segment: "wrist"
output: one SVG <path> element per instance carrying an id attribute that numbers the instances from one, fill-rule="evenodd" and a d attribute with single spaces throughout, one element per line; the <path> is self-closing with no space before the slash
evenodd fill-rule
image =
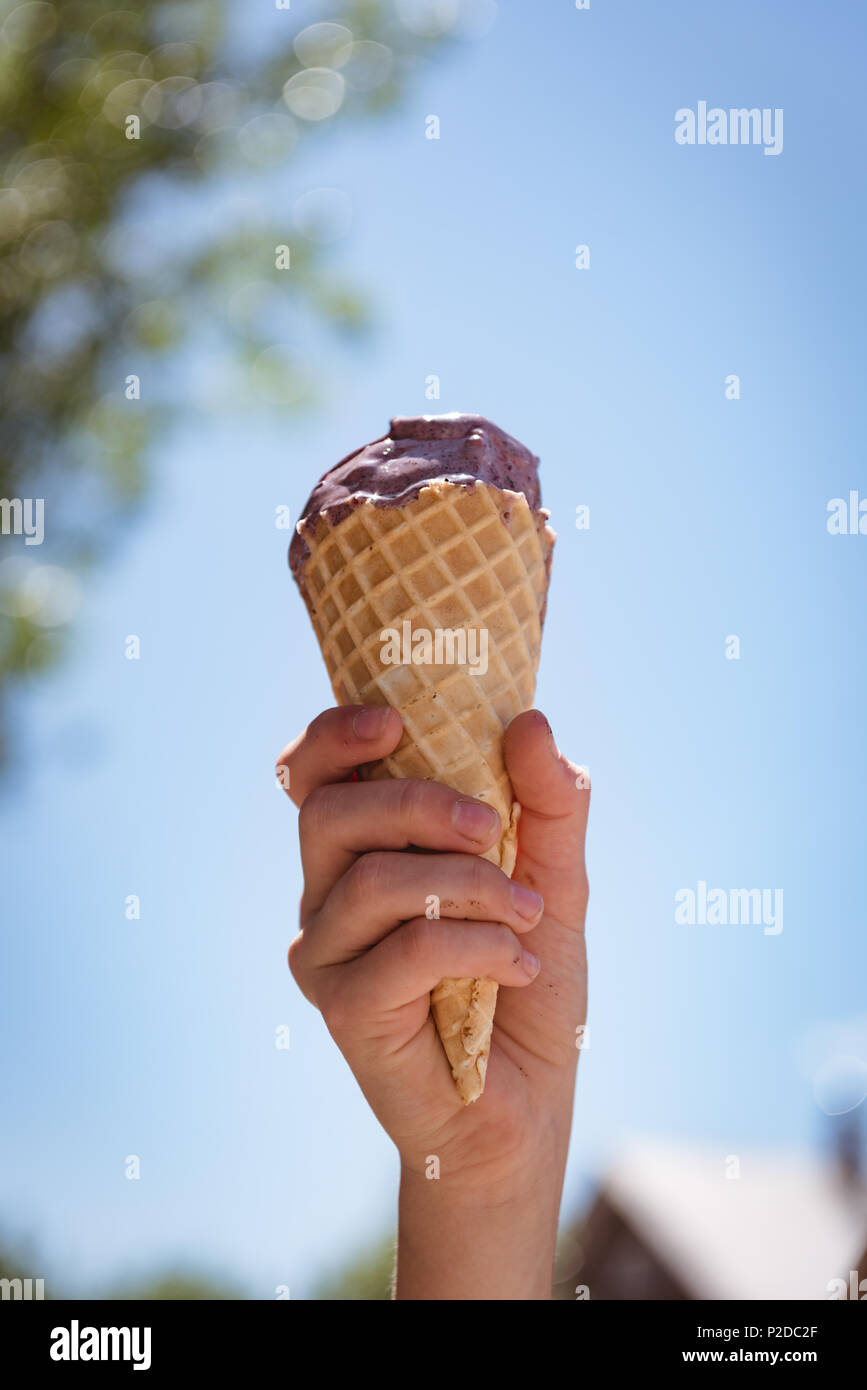
<path id="1" fill-rule="evenodd" d="M 431 1143 L 425 1152 L 400 1152 L 401 1184 L 428 1186 L 434 1183 L 456 1200 L 493 1204 L 510 1200 L 525 1190 L 528 1184 L 541 1184 L 546 1188 L 562 1179 L 569 1137 L 548 1131 L 545 1135 L 525 1136 L 517 1142 L 499 1141 L 486 1133 L 471 1135 L 466 1142 Z"/>
<path id="2" fill-rule="evenodd" d="M 428 1154 L 425 1166 L 402 1157 L 399 1205 L 398 1263 L 396 1293 L 398 1300 L 548 1300 L 551 1296 L 558 1220 L 569 1134 L 548 1131 L 526 1140 L 504 1152 L 476 1162 L 458 1161 L 453 1153 Z"/>
<path id="3" fill-rule="evenodd" d="M 515 1174 L 506 1183 L 500 1175 L 487 1186 L 467 1184 L 460 1175 L 447 1179 L 425 1178 L 409 1171 L 402 1173 L 399 1200 L 396 1299 L 401 1300 L 449 1301 L 456 1300 L 547 1300 L 551 1297 L 562 1174 L 547 1168 L 543 1173 L 528 1167 L 519 1183 Z"/>

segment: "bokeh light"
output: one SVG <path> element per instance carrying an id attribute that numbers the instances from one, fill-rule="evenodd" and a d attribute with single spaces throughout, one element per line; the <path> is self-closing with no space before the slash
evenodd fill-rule
<path id="1" fill-rule="evenodd" d="M 226 298 L 226 313 L 229 321 L 244 330 L 254 323 L 274 299 L 274 284 L 263 280 L 245 280 L 228 291 Z"/>
<path id="2" fill-rule="evenodd" d="M 224 129 L 233 125 L 241 108 L 241 98 L 236 88 L 226 83 L 216 81 L 200 84 L 201 102 L 200 109 L 195 123 L 198 128 L 210 133 Z"/>
<path id="3" fill-rule="evenodd" d="M 342 71 L 347 84 L 357 91 L 364 92 L 375 90 L 387 80 L 392 70 L 394 58 L 392 51 L 387 45 L 372 40 L 362 40 L 353 44 L 352 52 Z"/>
<path id="4" fill-rule="evenodd" d="M 18 263 L 21 271 L 35 278 L 52 279 L 67 273 L 75 263 L 78 252 L 78 239 L 72 228 L 65 221 L 52 221 L 42 223 L 31 231 L 24 240 L 18 255 Z"/>
<path id="5" fill-rule="evenodd" d="M 825 1113 L 831 1116 L 846 1114 L 857 1108 L 867 1097 L 867 1063 L 857 1057 L 849 1055 L 838 1055 L 822 1067 L 814 1079 L 813 1089 L 816 1102 Z"/>
<path id="6" fill-rule="evenodd" d="M 495 23 L 497 16 L 497 6 L 494 0 L 397 0 L 397 11 L 401 22 L 410 32 L 426 38 L 450 37 L 462 39 L 478 39 L 488 33 Z"/>
<path id="7" fill-rule="evenodd" d="M 334 115 L 342 104 L 345 92 L 345 83 L 341 74 L 331 68 L 315 67 L 305 69 L 291 77 L 283 87 L 283 99 L 293 114 L 307 121 L 321 121 Z"/>
<path id="8" fill-rule="evenodd" d="M 124 333 L 127 340 L 152 352 L 158 352 L 166 349 L 178 340 L 181 330 L 181 322 L 176 308 L 171 300 L 163 298 L 150 300 L 139 305 L 128 314 L 124 322 Z"/>
<path id="9" fill-rule="evenodd" d="M 50 4 L 33 2 L 20 5 L 9 14 L 0 28 L 0 36 L 8 47 L 17 53 L 25 53 L 34 48 L 51 36 L 56 31 L 57 17 L 54 6 Z"/>
<path id="10" fill-rule="evenodd" d="M 192 123 L 200 112 L 202 99 L 201 88 L 191 77 L 177 75 L 165 78 L 148 89 L 142 100 L 142 113 L 153 123 L 165 129 L 179 129 Z"/>
<path id="11" fill-rule="evenodd" d="M 0 564 L 0 611 L 12 618 L 24 618 L 42 627 L 56 627 L 69 622 L 74 616 L 80 604 L 80 585 L 76 576 L 68 569 L 57 565 L 39 564 L 19 556 L 10 556 Z"/>
<path id="12" fill-rule="evenodd" d="M 353 36 L 350 30 L 343 25 L 325 22 L 311 25 L 301 31 L 294 40 L 294 50 L 300 62 L 307 68 L 321 67 L 332 68 L 340 68 L 347 62 L 353 52 Z"/>
<path id="13" fill-rule="evenodd" d="M 402 25 L 411 32 L 424 37 L 433 38 L 447 34 L 458 21 L 460 10 L 458 0 L 397 0 L 397 12 Z"/>
<path id="14" fill-rule="evenodd" d="M 867 1015 L 850 1019 L 815 1024 L 808 1028 L 801 1040 L 798 1050 L 800 1069 L 809 1082 L 817 1105 L 828 1115 L 844 1114 L 860 1105 L 867 1096 Z"/>
<path id="15" fill-rule="evenodd" d="M 120 82 L 109 91 L 103 102 L 103 115 L 114 126 L 122 129 L 129 114 L 141 114 L 144 109 L 145 98 L 154 85 L 150 79 L 139 77 Z"/>
<path id="16" fill-rule="evenodd" d="M 251 163 L 264 167 L 280 163 L 291 154 L 298 139 L 298 127 L 292 117 L 285 113 L 273 112 L 256 116 L 244 125 L 238 133 L 238 145 L 245 158 Z"/>

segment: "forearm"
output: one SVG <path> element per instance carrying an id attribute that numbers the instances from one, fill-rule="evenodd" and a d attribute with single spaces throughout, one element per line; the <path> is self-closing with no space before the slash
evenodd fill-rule
<path id="1" fill-rule="evenodd" d="M 486 1185 L 477 1173 L 469 1182 L 460 1173 L 431 1178 L 403 1164 L 400 1185 L 396 1299 L 403 1300 L 546 1300 L 551 1298 L 558 1218 L 568 1146 L 568 1124 L 552 1143 L 531 1151 L 511 1165 L 508 1177 L 496 1176 Z"/>

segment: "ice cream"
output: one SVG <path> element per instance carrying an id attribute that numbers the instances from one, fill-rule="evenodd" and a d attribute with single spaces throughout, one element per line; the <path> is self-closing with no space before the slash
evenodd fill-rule
<path id="1" fill-rule="evenodd" d="M 554 538 L 540 503 L 537 457 L 481 415 L 451 415 L 393 418 L 388 434 L 346 457 L 322 477 L 305 505 L 290 547 L 290 564 L 309 611 L 338 703 L 390 704 L 400 712 L 405 732 L 394 753 L 361 769 L 361 778 L 409 777 L 435 780 L 494 806 L 501 819 L 501 839 L 485 855 L 510 875 L 516 860 L 519 811 L 503 759 L 503 734 L 512 717 L 532 706 Z M 431 993 L 431 1009 L 461 1102 L 470 1103 L 482 1095 L 491 1043 L 498 985 L 486 979 L 445 979 Z M 433 662 L 391 641 L 400 631 L 434 650 Z M 484 638 L 485 664 L 472 662 L 473 637 Z M 430 893 L 436 896 L 436 861 L 432 858 Z"/>
<path id="2" fill-rule="evenodd" d="M 481 415 L 454 413 L 437 416 L 393 417 L 388 434 L 351 453 L 324 474 L 306 502 L 290 546 L 289 556 L 292 573 L 303 589 L 301 574 L 309 549 L 307 538 L 315 529 L 316 519 L 322 515 L 334 527 L 363 501 L 389 507 L 403 506 L 416 498 L 424 487 L 439 479 L 470 488 L 478 481 L 500 489 L 523 494 L 532 510 L 540 508 L 539 461 L 526 447 Z"/>

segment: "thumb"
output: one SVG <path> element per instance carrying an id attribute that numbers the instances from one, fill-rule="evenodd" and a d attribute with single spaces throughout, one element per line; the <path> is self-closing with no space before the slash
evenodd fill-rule
<path id="1" fill-rule="evenodd" d="M 505 734 L 504 755 L 515 798 L 521 805 L 518 833 L 519 849 L 515 876 L 534 885 L 546 898 L 547 905 L 551 891 L 574 889 L 586 894 L 584 851 L 590 796 L 589 775 L 559 752 L 547 721 L 539 711 L 531 710 L 519 715 L 510 724 Z"/>

